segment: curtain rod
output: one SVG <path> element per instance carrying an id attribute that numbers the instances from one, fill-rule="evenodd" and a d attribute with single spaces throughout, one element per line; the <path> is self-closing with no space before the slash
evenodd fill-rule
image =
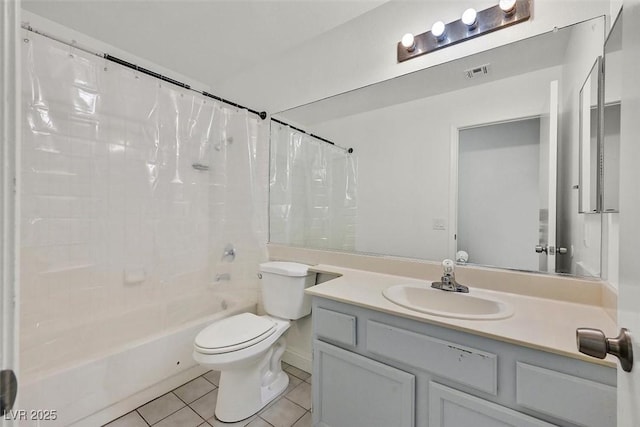
<path id="1" fill-rule="evenodd" d="M 341 149 L 350 154 L 354 152 L 354 148 L 345 148 L 341 146 L 337 145 L 331 141 L 311 133 L 299 128 L 287 123 L 271 117 L 271 120 L 277 123 L 288 127 L 302 133 L 310 136 L 317 139 L 334 146 Z"/>
<path id="2" fill-rule="evenodd" d="M 204 91 L 199 91 L 192 88 L 187 84 L 126 61 L 106 53 L 100 53 L 79 45 L 74 39 L 70 42 L 37 30 L 26 23 L 22 23 L 22 28 L 26 30 L 79 50 L 89 54 L 97 56 L 131 69 L 133 69 L 141 73 L 172 84 L 185 89 L 190 90 L 202 95 L 219 101 L 237 108 L 246 110 L 251 113 L 255 114 L 263 120 L 267 119 L 267 113 L 264 111 L 259 112 L 239 104 L 217 96 Z"/>

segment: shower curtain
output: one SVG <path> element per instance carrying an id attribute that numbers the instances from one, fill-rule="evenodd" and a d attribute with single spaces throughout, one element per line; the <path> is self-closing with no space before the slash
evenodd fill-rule
<path id="1" fill-rule="evenodd" d="M 24 381 L 113 350 L 119 346 L 165 331 L 224 309 L 228 298 L 257 299 L 256 265 L 266 259 L 268 180 L 268 126 L 257 116 L 187 90 L 30 32 L 23 42 L 23 60 L 22 231 L 22 272 L 21 361 Z M 233 263 L 222 259 L 223 248 L 231 242 L 238 255 Z M 221 273 L 229 274 L 230 280 L 214 280 Z"/>
<path id="2" fill-rule="evenodd" d="M 272 121 L 271 126 L 270 203 L 270 242 L 301 247 L 353 251 L 355 247 L 355 231 L 357 200 L 357 161 L 355 155 L 346 153 L 344 149 L 332 145 L 306 134 Z"/>

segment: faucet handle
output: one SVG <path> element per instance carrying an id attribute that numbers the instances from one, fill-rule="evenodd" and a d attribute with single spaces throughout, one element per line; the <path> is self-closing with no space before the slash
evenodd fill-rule
<path id="1" fill-rule="evenodd" d="M 450 259 L 444 259 L 442 263 L 443 270 L 445 274 L 449 273 L 449 274 L 454 272 L 454 268 L 455 266 L 454 262 Z"/>

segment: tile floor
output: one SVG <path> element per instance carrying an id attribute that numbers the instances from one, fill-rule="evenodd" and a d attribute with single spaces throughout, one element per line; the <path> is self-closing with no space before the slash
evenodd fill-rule
<path id="1" fill-rule="evenodd" d="M 290 382 L 288 387 L 283 394 L 258 413 L 248 419 L 235 423 L 223 423 L 217 420 L 214 415 L 219 379 L 219 372 L 211 371 L 193 380 L 117 419 L 105 425 L 104 427 L 203 427 L 208 426 L 219 427 L 223 426 L 272 427 L 308 427 L 312 426 L 311 417 L 311 374 L 283 362 L 283 369 L 289 374 Z"/>

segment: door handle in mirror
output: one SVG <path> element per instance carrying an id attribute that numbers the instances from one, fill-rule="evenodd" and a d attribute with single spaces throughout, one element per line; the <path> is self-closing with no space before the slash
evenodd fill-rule
<path id="1" fill-rule="evenodd" d="M 548 252 L 547 245 L 536 245 L 535 248 L 535 252 L 538 253 L 546 253 Z"/>
<path id="2" fill-rule="evenodd" d="M 626 328 L 622 328 L 619 335 L 614 338 L 607 338 L 601 330 L 589 328 L 577 328 L 576 333 L 577 345 L 580 352 L 596 358 L 604 359 L 608 353 L 617 357 L 620 361 L 622 369 L 626 372 L 630 372 L 633 365 L 633 356 L 631 336 Z"/>

